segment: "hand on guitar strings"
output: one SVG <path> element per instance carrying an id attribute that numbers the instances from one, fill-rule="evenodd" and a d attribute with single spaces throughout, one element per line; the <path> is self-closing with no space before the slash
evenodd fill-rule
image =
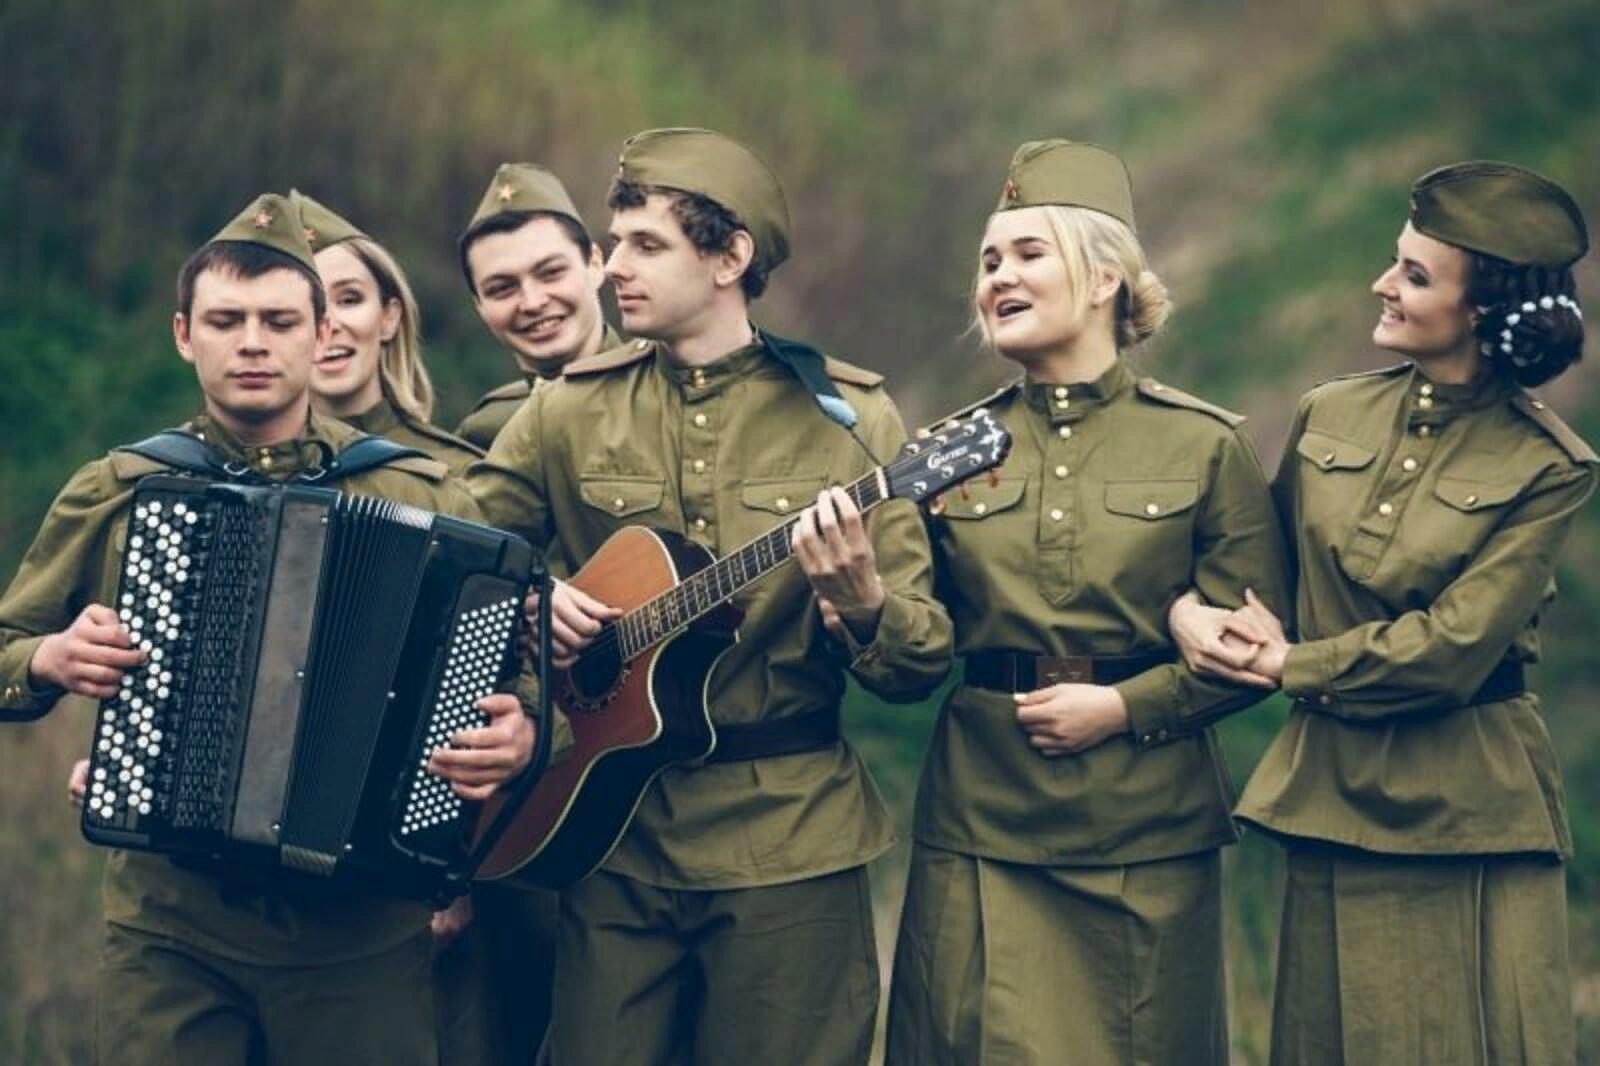
<path id="1" fill-rule="evenodd" d="M 525 714 L 516 694 L 496 693 L 478 700 L 477 707 L 491 718 L 486 727 L 459 731 L 452 736 L 450 744 L 434 750 L 427 766 L 429 771 L 450 781 L 453 791 L 464 799 L 481 801 L 487 798 L 502 784 L 519 774 L 531 761 L 535 736 L 535 722 Z"/>
<path id="2" fill-rule="evenodd" d="M 843 641 L 846 627 L 857 643 L 866 644 L 873 640 L 886 596 L 861 511 L 842 488 L 832 487 L 819 493 L 816 503 L 802 512 L 791 531 L 791 549 L 816 594 L 824 628 Z"/>
<path id="3" fill-rule="evenodd" d="M 1060 683 L 1037 690 L 1015 694 L 1018 724 L 1027 735 L 1029 744 L 1042 755 L 1050 757 L 1083 752 L 1131 729 L 1122 695 L 1112 686 L 1078 683 Z"/>
<path id="4" fill-rule="evenodd" d="M 108 699 L 116 694 L 126 671 L 144 663 L 146 654 L 134 646 L 127 630 L 111 607 L 91 603 L 81 611 L 67 629 L 46 636 L 35 649 L 28 667 L 30 680 L 96 699 Z"/>
<path id="5" fill-rule="evenodd" d="M 572 665 L 581 651 L 591 642 L 605 624 L 624 614 L 620 609 L 610 607 L 566 582 L 554 581 L 551 610 L 553 666 L 564 670 Z M 532 592 L 525 600 L 525 612 L 527 620 L 526 638 L 530 645 L 530 656 L 536 659 L 539 599 L 537 592 Z"/>

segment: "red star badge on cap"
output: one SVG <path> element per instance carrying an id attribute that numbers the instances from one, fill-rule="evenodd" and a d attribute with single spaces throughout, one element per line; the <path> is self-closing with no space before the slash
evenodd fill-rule
<path id="1" fill-rule="evenodd" d="M 497 190 L 496 195 L 502 204 L 509 204 L 515 196 L 515 188 L 509 183 L 502 183 Z"/>
<path id="2" fill-rule="evenodd" d="M 256 213 L 252 220 L 252 224 L 256 229 L 265 230 L 271 225 L 274 217 L 270 210 L 264 208 Z"/>

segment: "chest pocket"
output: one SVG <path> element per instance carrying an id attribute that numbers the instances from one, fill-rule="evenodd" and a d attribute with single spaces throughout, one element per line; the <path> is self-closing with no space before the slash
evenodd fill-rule
<path id="1" fill-rule="evenodd" d="M 1107 478 L 1103 488 L 1103 509 L 1090 508 L 1088 514 L 1091 524 L 1081 552 L 1084 570 L 1080 580 L 1098 587 L 1116 589 L 1114 596 L 1132 603 L 1150 603 L 1153 611 L 1191 583 L 1193 564 L 1193 524 L 1201 487 L 1198 478 Z"/>
<path id="2" fill-rule="evenodd" d="M 1525 481 L 1507 480 L 1487 462 L 1478 461 L 1465 468 L 1445 468 L 1435 482 L 1431 495 L 1418 499 L 1419 506 L 1407 514 L 1405 535 L 1396 539 L 1394 547 L 1409 563 L 1406 569 L 1419 594 L 1435 595 L 1463 572 L 1498 527 L 1525 487 Z"/>
<path id="3" fill-rule="evenodd" d="M 754 478 L 744 480 L 740 490 L 740 500 L 744 507 L 772 515 L 782 516 L 796 513 L 815 502 L 825 483 L 825 479 L 819 475 L 810 477 Z"/>
<path id="4" fill-rule="evenodd" d="M 1169 480 L 1107 480 L 1105 487 L 1105 508 L 1112 514 L 1135 518 L 1148 522 L 1162 522 L 1192 509 L 1198 499 L 1199 485 L 1196 479 L 1173 479 Z"/>
<path id="5" fill-rule="evenodd" d="M 665 480 L 657 477 L 616 475 L 580 475 L 580 495 L 587 505 L 616 519 L 624 519 L 660 508 L 664 494 Z"/>
<path id="6" fill-rule="evenodd" d="M 993 484 L 980 477 L 966 484 L 964 494 L 960 488 L 952 489 L 940 497 L 941 513 L 945 518 L 959 522 L 982 520 L 1014 508 L 1021 502 L 1026 486 L 1026 477 L 1001 478 Z"/>
<path id="7" fill-rule="evenodd" d="M 1304 551 L 1343 553 L 1358 521 L 1370 492 L 1370 476 L 1378 450 L 1313 429 L 1307 429 L 1295 445 L 1299 460 L 1296 534 Z"/>

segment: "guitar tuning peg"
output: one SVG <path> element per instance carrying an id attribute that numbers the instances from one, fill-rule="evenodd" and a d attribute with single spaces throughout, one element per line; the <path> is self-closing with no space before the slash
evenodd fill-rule
<path id="1" fill-rule="evenodd" d="M 991 488 L 998 488 L 1000 480 L 999 476 L 999 472 L 997 468 L 991 468 L 987 473 L 987 479 Z"/>
<path id="2" fill-rule="evenodd" d="M 928 506 L 929 513 L 936 516 L 944 513 L 946 507 L 943 495 L 941 494 L 933 497 Z"/>
<path id="3" fill-rule="evenodd" d="M 926 427 L 920 427 L 915 431 L 915 436 L 920 439 L 927 439 L 932 435 L 931 430 Z"/>
<path id="4" fill-rule="evenodd" d="M 958 490 L 963 500 L 970 500 L 970 494 L 966 483 L 962 482 L 958 487 Z"/>

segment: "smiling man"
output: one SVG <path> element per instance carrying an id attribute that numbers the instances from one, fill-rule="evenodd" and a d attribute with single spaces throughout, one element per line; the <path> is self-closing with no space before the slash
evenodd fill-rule
<path id="1" fill-rule="evenodd" d="M 604 280 L 601 256 L 564 186 L 552 172 L 527 162 L 501 164 L 458 245 L 461 266 L 478 312 L 489 332 L 511 353 L 523 378 L 486 393 L 456 429 L 456 434 L 485 449 L 539 380 L 555 378 L 567 363 L 623 343 L 603 318 L 599 292 Z"/>
<path id="2" fill-rule="evenodd" d="M 183 867 L 155 854 L 117 851 L 108 860 L 103 891 L 105 925 L 95 1023 L 101 1063 L 244 1065 L 263 1062 L 435 1063 L 428 967 L 431 948 L 426 907 L 376 896 L 306 891 L 263 874 Z M 194 367 L 203 399 L 203 413 L 182 428 L 194 453 L 270 479 L 285 479 L 344 455 L 353 472 L 338 483 L 348 491 L 475 519 L 476 508 L 441 464 L 404 449 L 388 450 L 375 465 L 346 451 L 362 434 L 310 410 L 308 388 L 314 354 L 328 339 L 324 291 L 292 206 L 281 196 L 263 195 L 186 262 L 180 273 L 173 329 L 179 356 Z M 117 692 L 124 672 L 144 662 L 108 603 L 116 590 L 129 508 L 136 483 L 147 474 L 190 470 L 178 460 L 160 458 L 147 442 L 89 462 L 62 489 L 0 604 L 0 717 L 38 717 L 68 692 L 100 700 Z M 461 735 L 430 764 L 464 796 L 482 799 L 526 765 L 532 750 L 532 728 L 513 696 L 492 696 L 479 703 L 493 724 Z"/>
<path id="3" fill-rule="evenodd" d="M 553 548 L 561 568 L 573 573 L 620 527 L 640 524 L 672 530 L 721 555 L 798 516 L 794 546 L 799 565 L 770 573 L 734 598 L 744 615 L 739 639 L 711 672 L 706 696 L 719 744 L 704 765 L 668 768 L 645 792 L 627 832 L 597 873 L 562 893 L 553 1015 L 545 1053 L 556 1066 L 680 1063 L 865 1063 L 872 1039 L 878 980 L 865 864 L 892 844 L 892 821 L 857 752 L 842 738 L 838 714 L 848 676 L 890 700 L 919 700 L 938 684 L 948 666 L 950 622 L 932 595 L 929 544 L 914 506 L 889 500 L 866 522 L 840 489 L 876 465 L 840 422 L 859 423 L 860 439 L 886 459 L 903 443 L 904 429 L 878 375 L 754 329 L 747 310 L 789 251 L 789 217 L 782 189 L 768 167 L 747 148 L 710 130 L 673 129 L 644 132 L 627 141 L 610 195 L 612 253 L 605 268 L 618 293 L 624 328 L 643 340 L 572 363 L 517 410 L 467 482 L 492 522 Z M 554 595 L 558 662 L 580 650 L 616 612 L 563 584 Z"/>

